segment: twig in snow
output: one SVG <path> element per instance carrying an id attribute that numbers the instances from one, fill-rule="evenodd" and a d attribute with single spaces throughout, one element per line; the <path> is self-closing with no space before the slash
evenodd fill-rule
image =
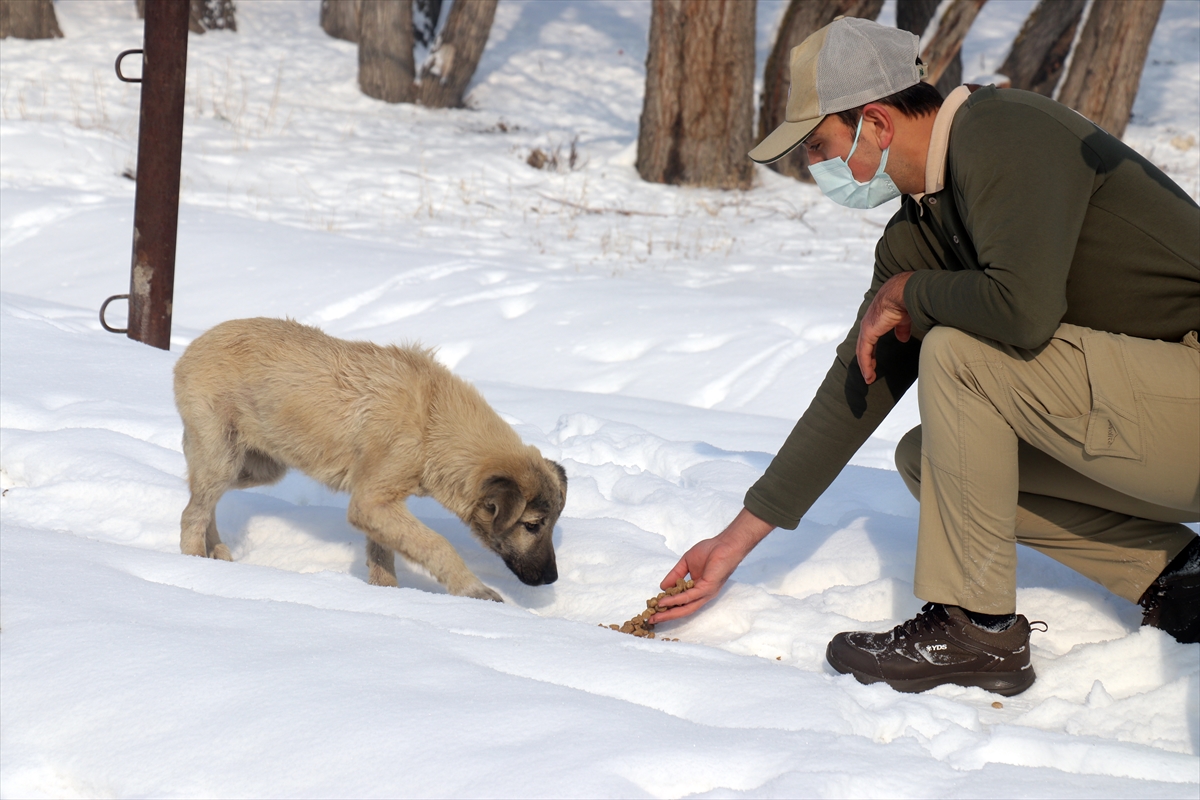
<path id="1" fill-rule="evenodd" d="M 649 216 L 666 218 L 673 215 L 663 213 L 612 208 L 595 208 L 552 196 L 541 192 L 536 192 L 539 196 L 545 199 L 580 210 L 589 214 L 599 215 L 610 213 L 626 216 Z"/>

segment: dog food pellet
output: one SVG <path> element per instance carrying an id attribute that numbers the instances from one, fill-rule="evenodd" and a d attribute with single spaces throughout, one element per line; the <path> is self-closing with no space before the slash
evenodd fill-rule
<path id="1" fill-rule="evenodd" d="M 662 598 L 675 595 L 694 587 L 694 580 L 679 579 L 674 586 L 646 601 L 646 609 L 621 625 L 611 624 L 606 627 L 613 630 L 643 638 L 656 639 L 653 625 L 647 620 L 657 612 L 659 602 Z M 680 641 L 676 638 L 665 638 L 661 641 Z"/>
<path id="2" fill-rule="evenodd" d="M 992 703 L 992 707 L 998 709 L 999 709 L 1003 708 L 1003 704 L 998 701 L 996 701 Z"/>

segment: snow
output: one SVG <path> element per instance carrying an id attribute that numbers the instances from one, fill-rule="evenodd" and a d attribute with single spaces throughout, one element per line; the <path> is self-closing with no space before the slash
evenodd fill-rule
<path id="1" fill-rule="evenodd" d="M 239 2 L 238 32 L 191 36 L 172 351 L 162 352 L 101 331 L 95 310 L 128 282 L 138 90 L 111 75 L 113 57 L 141 41 L 132 3 L 57 1 L 61 41 L 4 41 L 0 53 L 0 791 L 4 797 L 135 796 L 916 796 L 1195 797 L 1200 783 L 1200 648 L 1139 626 L 1139 609 L 1032 551 L 1020 554 L 1018 609 L 1050 628 L 1032 639 L 1037 684 L 1013 699 L 953 686 L 910 696 L 836 675 L 823 663 L 826 642 L 842 629 L 884 629 L 911 616 L 921 604 L 911 593 L 917 507 L 891 465 L 893 444 L 918 420 L 911 392 L 799 526 L 767 538 L 704 612 L 660 630 L 681 642 L 643 641 L 598 628 L 637 612 L 681 553 L 727 523 L 817 388 L 868 284 L 874 244 L 892 208 L 861 212 L 834 207 L 813 188 L 761 170 L 751 192 L 723 193 L 643 184 L 632 170 L 649 13 L 647 2 L 503 2 L 465 110 L 439 111 L 370 101 L 356 90 L 354 47 L 319 31 L 316 2 Z M 346 499 L 294 472 L 274 487 L 228 493 L 217 512 L 234 564 L 179 556 L 177 523 L 187 495 L 170 372 L 183 346 L 219 320 L 254 315 L 291 316 L 343 337 L 437 345 L 443 361 L 476 384 L 522 437 L 565 465 L 571 489 L 556 537 L 560 580 L 551 587 L 526 587 L 432 500 L 411 505 L 507 603 L 451 598 L 425 573 L 401 570 L 399 590 L 366 585 L 363 539 L 345 520 Z M 1127 137 L 1194 196 L 1200 195 L 1200 11 L 1183 0 L 1166 3 Z M 965 72 L 994 72 L 1033 2 L 987 3 L 964 47 Z M 758 59 L 764 59 L 783 3 L 760 4 Z M 559 155 L 558 171 L 536 171 L 524 162 L 534 148 Z"/>

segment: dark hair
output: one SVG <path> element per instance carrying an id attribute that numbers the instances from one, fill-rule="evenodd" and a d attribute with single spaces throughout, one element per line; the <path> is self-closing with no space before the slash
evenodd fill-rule
<path id="1" fill-rule="evenodd" d="M 923 82 L 918 83 L 901 91 L 875 101 L 893 108 L 910 117 L 919 117 L 936 113 L 941 107 L 943 99 L 940 93 L 933 85 Z M 852 128 L 856 126 L 862 114 L 863 106 L 835 113 L 843 123 Z"/>

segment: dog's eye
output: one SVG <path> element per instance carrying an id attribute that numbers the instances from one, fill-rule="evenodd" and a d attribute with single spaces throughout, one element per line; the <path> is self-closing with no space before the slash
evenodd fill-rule
<path id="1" fill-rule="evenodd" d="M 522 523 L 526 530 L 532 533 L 537 533 L 540 528 L 542 523 L 539 520 L 534 522 L 524 522 Z"/>

